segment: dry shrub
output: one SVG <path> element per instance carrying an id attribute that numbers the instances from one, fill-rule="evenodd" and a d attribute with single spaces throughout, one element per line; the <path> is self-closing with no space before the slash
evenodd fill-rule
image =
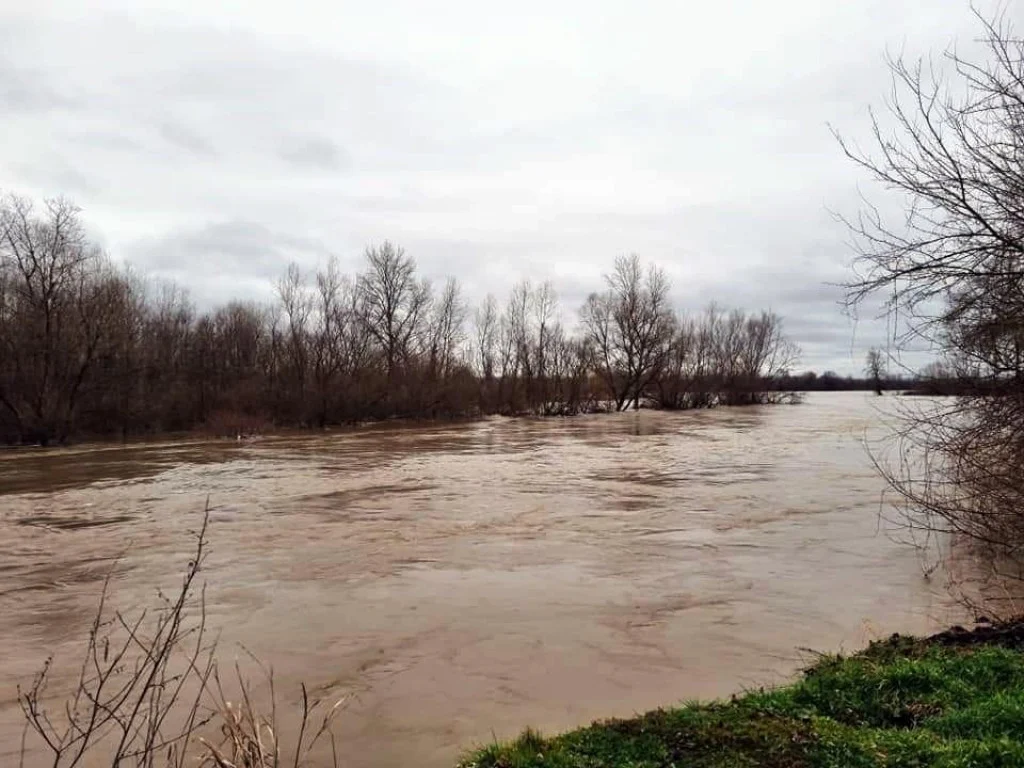
<path id="1" fill-rule="evenodd" d="M 181 768 L 186 765 L 216 768 L 301 768 L 321 742 L 329 742 L 334 766 L 339 765 L 331 725 L 345 701 L 344 697 L 329 705 L 322 699 L 311 699 L 303 684 L 297 737 L 290 741 L 281 739 L 273 670 L 250 655 L 269 685 L 269 701 L 254 701 L 253 688 L 236 662 L 231 680 L 238 692 L 233 700 L 226 692 L 216 660 L 217 640 L 209 636 L 205 605 L 205 586 L 196 582 L 207 556 L 208 507 L 196 535 L 196 545 L 177 593 L 172 598 L 159 591 L 156 609 L 143 609 L 133 616 L 109 607 L 110 575 L 105 581 L 72 694 L 57 706 L 47 694 L 53 659 L 49 658 L 27 689 L 18 688 L 18 698 L 26 720 L 20 763 L 25 767 L 32 736 L 53 768 L 105 764 L 115 768 Z"/>
<path id="2" fill-rule="evenodd" d="M 256 435 L 271 430 L 274 425 L 267 419 L 262 417 L 228 409 L 220 409 L 210 414 L 204 425 L 204 432 L 215 437 L 231 437 Z"/>

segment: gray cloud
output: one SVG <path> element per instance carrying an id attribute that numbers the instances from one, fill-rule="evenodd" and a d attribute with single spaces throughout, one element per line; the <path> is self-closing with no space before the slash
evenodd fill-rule
<path id="1" fill-rule="evenodd" d="M 285 141 L 279 151 L 279 156 L 287 162 L 297 166 L 320 170 L 337 171 L 342 169 L 349 163 L 343 151 L 333 142 L 326 138 L 310 137 L 301 138 L 296 137 Z"/>
<path id="2" fill-rule="evenodd" d="M 48 113 L 58 109 L 65 108 L 73 105 L 73 100 L 61 94 L 49 85 L 41 70 L 16 66 L 13 61 L 0 56 L 0 103 L 8 114 L 22 112 Z"/>
<path id="3" fill-rule="evenodd" d="M 52 0 L 42 6 L 0 9 L 0 103 L 6 114 L 0 173 L 8 189 L 35 195 L 71 193 L 106 249 L 156 275 L 181 281 L 202 302 L 265 296 L 290 259 L 312 267 L 332 252 L 350 272 L 359 268 L 364 245 L 386 239 L 401 243 L 433 280 L 457 274 L 471 299 L 507 292 L 516 279 L 553 280 L 568 320 L 619 254 L 635 252 L 666 267 L 678 306 L 694 312 L 711 300 L 748 309 L 769 308 L 784 315 L 809 367 L 859 371 L 867 346 L 885 343 L 887 328 L 867 306 L 856 321 L 842 313 L 836 283 L 848 280 L 851 252 L 829 208 L 852 214 L 863 177 L 838 151 L 828 123 L 856 141 L 868 139 L 866 109 L 889 93 L 883 51 L 904 48 L 911 56 L 975 37 L 970 10 L 961 0 L 865 0 L 854 4 L 786 3 L 668 4 L 634 7 L 608 2 L 523 0 L 512 15 L 461 0 L 428 14 L 416 0 L 381 0 L 367 7 L 302 0 L 290 4 L 250 3 L 242 14 L 190 0 L 174 4 L 173 13 L 126 0 L 96 0 L 87 15 L 71 0 Z"/>
<path id="4" fill-rule="evenodd" d="M 17 175 L 28 181 L 30 185 L 47 190 L 47 196 L 71 196 L 78 199 L 95 195 L 99 190 L 98 184 L 102 181 L 90 173 L 84 172 L 75 161 L 55 152 L 51 152 L 39 157 L 23 160 L 16 160 L 11 165 Z"/>
<path id="5" fill-rule="evenodd" d="M 160 136 L 175 148 L 182 149 L 192 154 L 209 157 L 215 154 L 212 145 L 197 133 L 177 122 L 170 120 L 162 122 L 159 128 Z"/>
<path id="6" fill-rule="evenodd" d="M 288 264 L 295 261 L 306 268 L 317 266 L 330 256 L 322 244 L 310 239 L 275 232 L 260 223 L 244 221 L 230 221 L 209 224 L 195 230 L 173 231 L 157 238 L 146 238 L 133 243 L 127 248 L 132 262 L 157 278 L 174 281 L 190 287 L 192 294 L 203 307 L 238 298 L 266 298 Z"/>

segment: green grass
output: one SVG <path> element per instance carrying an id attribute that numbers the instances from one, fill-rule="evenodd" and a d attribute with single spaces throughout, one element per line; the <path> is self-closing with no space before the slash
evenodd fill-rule
<path id="1" fill-rule="evenodd" d="M 631 719 L 605 721 L 549 739 L 529 730 L 512 743 L 489 745 L 465 757 L 462 768 L 645 768 L 659 766 L 706 768 L 833 766 L 837 767 L 911 766 L 1024 766 L 1024 653 L 1017 648 L 1020 635 L 1013 634 L 1014 642 L 978 642 L 977 635 L 962 642 L 943 635 L 927 641 L 895 636 L 851 657 L 823 657 L 789 687 L 751 692 L 727 702 L 697 703 L 651 712 Z"/>

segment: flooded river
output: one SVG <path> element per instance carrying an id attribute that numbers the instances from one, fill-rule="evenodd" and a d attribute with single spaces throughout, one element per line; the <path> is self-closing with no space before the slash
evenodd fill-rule
<path id="1" fill-rule="evenodd" d="M 110 591 L 121 607 L 150 604 L 157 586 L 174 589 L 193 543 L 189 538 L 209 497 L 208 622 L 221 633 L 221 659 L 240 657 L 239 643 L 275 667 L 279 694 L 295 702 L 300 680 L 319 690 L 358 692 L 337 724 L 347 766 L 450 766 L 462 748 L 513 735 L 527 725 L 550 731 L 693 698 L 723 696 L 744 687 L 782 682 L 808 657 L 801 649 L 852 650 L 893 631 L 925 632 L 958 617 L 938 578 L 925 579 L 917 553 L 896 541 L 879 518 L 881 484 L 862 445 L 884 432 L 875 399 L 862 393 L 812 394 L 804 404 L 670 414 L 647 412 L 542 420 L 490 420 L 469 424 L 410 427 L 379 426 L 329 434 L 303 434 L 239 441 L 153 443 L 0 454 L 0 764 L 10 765 L 22 730 L 14 692 L 53 651 L 57 670 L 69 670 L 113 557 L 123 555 Z"/>

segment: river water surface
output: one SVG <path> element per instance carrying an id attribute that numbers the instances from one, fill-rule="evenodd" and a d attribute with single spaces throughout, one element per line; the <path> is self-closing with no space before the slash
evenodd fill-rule
<path id="1" fill-rule="evenodd" d="M 58 675 L 70 672 L 113 557 L 122 556 L 110 589 L 121 608 L 151 604 L 156 588 L 174 589 L 192 548 L 191 537 L 209 497 L 208 623 L 221 633 L 221 660 L 242 656 L 241 644 L 275 668 L 279 695 L 294 703 L 300 681 L 321 692 L 356 691 L 336 727 L 346 766 L 449 766 L 463 748 L 512 735 L 528 725 L 550 731 L 694 698 L 723 696 L 744 687 L 782 682 L 816 650 L 852 650 L 893 631 L 926 632 L 960 617 L 937 578 L 925 579 L 918 554 L 896 538 L 879 517 L 882 483 L 872 468 L 863 443 L 885 432 L 875 399 L 862 393 L 812 394 L 802 405 L 723 409 L 675 414 L 647 412 L 540 420 L 491 420 L 463 425 L 375 426 L 348 432 L 267 437 L 251 441 L 171 442 L 0 453 L 0 764 L 7 765 L 17 751 L 22 726 L 14 695 L 52 651 Z"/>

